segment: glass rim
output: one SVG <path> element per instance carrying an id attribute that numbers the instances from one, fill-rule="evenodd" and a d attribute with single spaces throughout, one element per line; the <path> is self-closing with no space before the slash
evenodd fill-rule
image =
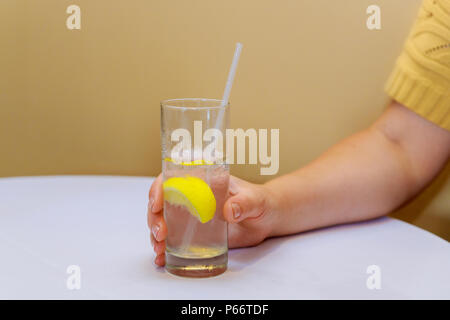
<path id="1" fill-rule="evenodd" d="M 220 104 L 216 106 L 182 106 L 172 105 L 170 104 L 174 102 L 185 101 L 193 101 L 216 102 L 223 102 L 223 99 L 200 98 L 199 98 L 178 98 L 174 99 L 170 99 L 162 100 L 160 103 L 161 107 L 167 108 L 180 109 L 198 110 L 203 109 L 225 109 L 230 106 L 230 102 L 229 102 L 225 105 Z"/>

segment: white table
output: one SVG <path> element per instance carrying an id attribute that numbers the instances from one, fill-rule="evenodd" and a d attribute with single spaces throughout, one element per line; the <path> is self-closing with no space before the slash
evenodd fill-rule
<path id="1" fill-rule="evenodd" d="M 152 178 L 95 176 L 55 176 L 47 177 L 0 178 L 0 298 L 41 299 L 281 299 L 343 299 L 450 298 L 450 246 L 448 242 L 419 228 L 391 218 L 383 218 L 368 222 L 329 228 L 297 235 L 269 240 L 257 247 L 230 251 L 228 271 L 219 277 L 203 279 L 189 279 L 173 276 L 154 266 L 146 220 L 147 196 Z M 66 272 L 68 265 L 78 265 L 81 271 L 81 290 L 68 290 L 66 283 L 69 276 Z M 381 289 L 367 289 L 366 281 L 369 276 L 366 272 L 369 265 L 378 265 L 381 272 Z"/>

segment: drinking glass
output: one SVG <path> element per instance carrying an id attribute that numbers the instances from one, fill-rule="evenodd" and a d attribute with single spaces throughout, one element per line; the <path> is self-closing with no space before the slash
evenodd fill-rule
<path id="1" fill-rule="evenodd" d="M 195 183 L 186 190 L 182 189 L 177 197 L 178 201 L 170 201 L 165 188 L 164 203 L 164 216 L 168 230 L 168 235 L 166 239 L 166 270 L 173 274 L 190 277 L 207 277 L 221 274 L 226 270 L 228 257 L 227 234 L 227 223 L 223 217 L 223 207 L 228 195 L 229 177 L 229 167 L 224 158 L 225 132 L 229 122 L 229 104 L 224 105 L 222 100 L 196 98 L 194 99 L 176 99 L 161 101 L 162 172 L 164 187 L 170 178 L 184 178 L 195 177 Z M 211 201 L 212 197 L 210 192 L 209 200 L 205 198 L 205 191 L 209 186 L 215 201 L 215 211 L 213 216 L 206 222 L 202 222 L 200 218 L 194 214 L 192 207 L 185 205 L 186 197 L 198 201 Z M 183 179 L 172 179 L 176 188 Z M 196 188 L 200 184 L 203 188 Z"/>

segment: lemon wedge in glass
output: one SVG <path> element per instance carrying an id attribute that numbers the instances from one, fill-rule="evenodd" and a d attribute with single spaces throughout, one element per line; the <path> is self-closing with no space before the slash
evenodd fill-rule
<path id="1" fill-rule="evenodd" d="M 214 216 L 216 208 L 216 201 L 213 192 L 207 183 L 203 180 L 197 177 L 189 176 L 183 177 L 173 177 L 166 180 L 163 184 L 164 200 L 171 204 L 184 206 L 194 216 L 199 219 L 200 223 L 205 223 L 211 220 Z"/>

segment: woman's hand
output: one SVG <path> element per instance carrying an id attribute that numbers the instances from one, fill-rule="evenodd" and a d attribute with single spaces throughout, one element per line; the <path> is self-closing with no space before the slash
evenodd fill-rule
<path id="1" fill-rule="evenodd" d="M 229 196 L 224 205 L 223 211 L 224 219 L 229 222 L 228 229 L 228 244 L 230 248 L 253 246 L 258 244 L 271 235 L 273 222 L 276 216 L 273 208 L 277 208 L 274 204 L 274 198 L 267 186 L 254 184 L 245 181 L 232 176 L 230 177 Z M 155 264 L 162 267 L 165 263 L 165 240 L 167 236 L 167 226 L 164 220 L 163 211 L 163 202 L 162 175 L 159 175 L 152 184 L 149 194 L 148 215 L 148 225 L 151 232 L 150 237 L 153 248 L 156 254 Z"/>

